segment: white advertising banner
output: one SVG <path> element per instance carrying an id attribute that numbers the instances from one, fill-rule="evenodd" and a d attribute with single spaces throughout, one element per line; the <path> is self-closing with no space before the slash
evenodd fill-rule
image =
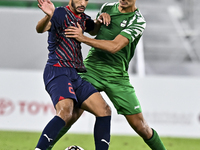
<path id="1" fill-rule="evenodd" d="M 200 78 L 170 77 L 146 77 L 140 78 L 136 76 L 131 76 L 130 78 L 132 85 L 134 85 L 137 95 L 142 106 L 144 116 L 150 126 L 158 131 L 161 136 L 188 137 L 200 137 Z M 43 77 L 42 71 L 7 70 L 0 70 L 0 130 L 38 131 L 42 131 L 44 127 L 48 122 L 55 115 L 55 111 L 53 105 L 49 96 L 45 90 L 42 77 Z M 112 104 L 104 93 L 102 93 L 104 99 L 108 102 L 112 109 L 112 115 L 111 134 L 137 135 L 128 124 L 122 115 L 118 115 Z M 86 111 L 70 130 L 71 133 L 92 133 L 95 117 L 87 112 Z"/>
<path id="2" fill-rule="evenodd" d="M 48 94 L 45 90 L 43 82 L 43 73 L 41 72 L 25 71 L 21 70 L 15 71 L 7 70 L 0 70 L 0 130 L 8 130 L 31 131 L 42 131 L 45 126 L 55 114 L 55 110 L 53 106 L 52 102 Z M 94 125 L 90 122 L 95 118 L 90 114 L 84 113 L 80 120 L 79 126 L 70 130 L 72 132 L 88 133 Z"/>

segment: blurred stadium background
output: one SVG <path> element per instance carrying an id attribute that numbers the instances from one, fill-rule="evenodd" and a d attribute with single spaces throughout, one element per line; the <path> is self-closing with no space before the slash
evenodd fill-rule
<path id="1" fill-rule="evenodd" d="M 141 11 L 147 22 L 147 27 L 137 49 L 136 54 L 130 65 L 131 82 L 135 87 L 139 98 L 144 110 L 144 114 L 149 124 L 156 128 L 162 136 L 179 136 L 200 137 L 200 95 L 199 91 L 200 87 L 200 19 L 200 0 L 137 0 L 137 6 Z M 36 0 L 0 0 L 0 92 L 0 123 L 0 130 L 32 130 L 41 131 L 53 114 L 51 101 L 44 88 L 42 78 L 42 74 L 47 58 L 47 34 L 37 34 L 35 30 L 36 23 L 45 15 L 42 11 L 38 9 Z M 113 123 L 112 132 L 118 134 L 132 134 L 132 131 L 126 122 L 113 111 Z M 115 0 L 90 0 L 86 11 L 93 19 L 101 5 L 105 2 L 112 2 Z M 89 122 L 93 121 L 90 117 L 84 116 L 80 119 L 84 131 L 80 129 L 78 125 L 72 128 L 72 132 L 86 132 L 91 131 L 93 125 Z M 63 6 L 68 4 L 68 1 L 62 0 L 52 0 L 56 6 Z M 87 55 L 89 47 L 83 44 L 83 57 Z M 35 126 L 35 122 L 40 122 L 40 125 Z M 119 131 L 119 129 L 123 129 L 127 131 Z"/>
<path id="2" fill-rule="evenodd" d="M 131 64 L 130 73 L 138 73 L 137 63 L 142 64 L 139 68 L 145 70 L 145 75 L 175 75 L 200 76 L 200 48 L 199 50 L 200 42 L 200 19 L 198 15 L 200 12 L 200 1 L 196 0 L 169 0 L 165 1 L 157 0 L 137 0 L 137 5 L 143 14 L 146 19 L 147 23 L 147 27 L 144 33 L 143 38 L 144 47 L 143 45 L 143 53 L 139 53 L 138 62 L 137 57 L 134 58 Z M 17 56 L 20 61 L 16 60 L 17 58 L 12 57 L 9 53 L 9 48 L 13 48 L 9 46 L 3 45 L 4 53 L 1 53 L 0 58 L 0 63 L 1 68 L 8 68 L 31 69 L 43 69 L 43 66 L 34 64 L 35 63 L 26 65 L 28 60 L 24 60 L 20 55 Z M 33 9 L 37 7 L 37 0 L 1 0 L 0 3 L 1 8 L 4 7 L 8 7 L 24 9 L 26 8 Z M 5 43 L 6 39 L 8 36 L 7 29 L 5 32 L 5 28 L 2 28 L 2 25 L 6 26 L 10 25 L 6 23 L 14 23 L 5 14 L 1 14 L 1 30 L 3 30 L 3 36 L 1 36 L 1 42 L 3 41 L 4 44 L 8 44 L 8 42 L 13 40 L 9 40 Z M 88 10 L 98 10 L 103 2 L 111 2 L 115 0 L 89 0 Z M 68 1 L 64 0 L 53 0 L 56 6 L 67 5 Z M 10 38 L 15 37 L 15 33 L 20 28 L 13 24 L 12 29 L 8 29 L 15 31 L 11 36 Z M 39 55 L 36 59 L 43 60 L 44 55 Z M 18 53 L 27 52 L 23 49 L 18 49 Z M 14 59 L 13 61 L 7 61 L 8 56 L 8 55 Z M 27 57 L 32 57 L 31 51 L 28 51 L 30 55 L 27 55 Z M 38 49 L 33 52 L 35 53 L 36 51 L 40 52 L 42 51 Z M 8 15 L 12 13 L 11 12 L 6 14 Z M 21 21 L 21 25 L 24 25 Z M 12 62 L 16 62 L 13 64 Z M 2 42 L 1 45 L 2 48 Z"/>

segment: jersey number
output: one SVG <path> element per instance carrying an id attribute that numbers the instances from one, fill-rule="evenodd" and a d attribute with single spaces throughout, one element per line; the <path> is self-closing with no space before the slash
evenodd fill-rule
<path id="1" fill-rule="evenodd" d="M 69 86 L 70 84 L 69 91 L 70 93 L 75 94 L 74 89 L 73 91 L 73 87 L 71 87 L 71 83 L 68 83 Z"/>

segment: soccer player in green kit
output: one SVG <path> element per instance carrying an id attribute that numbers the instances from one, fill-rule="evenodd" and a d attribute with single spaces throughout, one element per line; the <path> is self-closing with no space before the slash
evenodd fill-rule
<path id="1" fill-rule="evenodd" d="M 92 46 L 87 57 L 84 62 L 86 67 L 87 71 L 86 73 L 81 73 L 81 77 L 86 80 L 93 84 L 94 87 L 99 91 L 104 91 L 112 102 L 117 110 L 118 114 L 124 115 L 130 125 L 144 140 L 149 147 L 153 150 L 166 150 L 159 136 L 155 130 L 149 127 L 143 116 L 140 104 L 138 100 L 133 87 L 129 82 L 128 67 L 130 61 L 134 55 L 135 50 L 136 46 L 144 31 L 146 26 L 146 23 L 142 15 L 139 10 L 136 6 L 136 0 L 119 0 L 119 2 L 111 3 L 105 3 L 98 14 L 99 15 L 102 13 L 106 13 L 110 15 L 111 21 L 106 24 L 102 24 L 97 35 L 94 39 L 84 36 L 81 28 L 71 27 L 66 30 L 66 36 L 70 38 L 75 38 L 79 41 L 84 43 L 90 46 Z"/>

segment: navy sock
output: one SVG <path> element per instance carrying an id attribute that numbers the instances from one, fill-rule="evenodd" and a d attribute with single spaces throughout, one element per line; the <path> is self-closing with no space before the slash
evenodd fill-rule
<path id="1" fill-rule="evenodd" d="M 111 116 L 108 116 L 104 117 L 96 117 L 96 120 L 94 128 L 94 137 L 96 150 L 108 150 L 110 142 L 110 126 Z"/>
<path id="2" fill-rule="evenodd" d="M 40 148 L 42 150 L 46 150 L 52 142 L 57 136 L 59 132 L 65 125 L 65 121 L 59 117 L 57 116 L 55 116 L 46 126 L 43 131 L 41 135 L 37 145 L 36 148 Z"/>
<path id="3" fill-rule="evenodd" d="M 67 131 L 71 128 L 71 126 L 69 127 L 63 127 L 60 131 L 57 136 L 49 146 L 47 149 L 48 150 L 52 150 L 53 147 L 61 137 L 65 135 Z"/>

